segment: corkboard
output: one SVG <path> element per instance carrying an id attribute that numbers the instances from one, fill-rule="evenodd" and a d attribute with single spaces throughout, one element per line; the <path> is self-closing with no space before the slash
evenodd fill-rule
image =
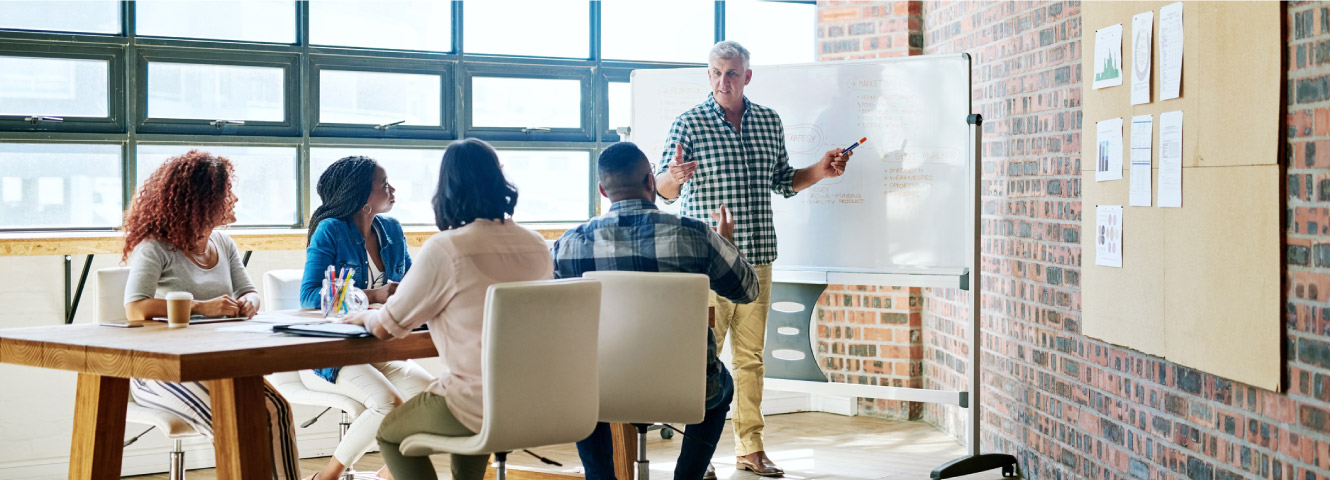
<path id="1" fill-rule="evenodd" d="M 1283 79 L 1281 36 L 1282 8 L 1278 2 L 1186 2 L 1183 8 L 1184 46 L 1181 97 L 1161 101 L 1160 48 L 1160 8 L 1173 2 L 1087 2 L 1082 4 L 1083 136 L 1082 140 L 1082 324 L 1086 335 L 1236 381 L 1273 390 L 1281 390 L 1282 358 L 1281 288 L 1282 270 L 1282 166 L 1278 162 L 1281 90 Z M 1182 208 L 1159 208 L 1160 113 L 1183 111 Z M 1131 117 L 1153 115 L 1152 207 L 1129 207 Z M 1151 103 L 1130 105 L 1132 15 L 1154 11 Z M 1123 25 L 1123 85 L 1093 90 L 1095 31 L 1116 24 Z M 1123 268 L 1095 266 L 1096 205 L 1123 205 Z M 1123 180 L 1095 182 L 1096 141 L 1095 122 L 1118 117 L 1123 118 Z"/>

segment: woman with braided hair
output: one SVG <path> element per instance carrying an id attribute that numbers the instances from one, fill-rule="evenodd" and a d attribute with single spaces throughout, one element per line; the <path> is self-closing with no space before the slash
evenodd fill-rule
<path id="1" fill-rule="evenodd" d="M 387 172 L 372 159 L 364 156 L 349 156 L 335 161 L 318 179 L 317 190 L 323 204 L 314 211 L 310 221 L 306 261 L 301 288 L 301 302 L 303 308 L 320 308 L 319 291 L 329 266 L 354 269 L 356 287 L 364 289 L 371 303 L 385 303 L 411 265 L 404 234 L 399 221 L 381 214 L 391 210 L 395 202 L 394 189 L 388 181 Z M 379 425 L 391 409 L 426 389 L 433 378 L 421 367 L 410 360 L 301 371 L 298 375 L 309 390 L 345 395 L 364 404 L 367 409 L 354 420 L 326 466 L 313 479 L 336 479 L 374 444 Z M 390 475 L 384 468 L 380 475 Z"/>

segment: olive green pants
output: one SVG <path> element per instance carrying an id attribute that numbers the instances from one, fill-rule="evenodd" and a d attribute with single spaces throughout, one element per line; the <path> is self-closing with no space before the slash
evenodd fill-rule
<path id="1" fill-rule="evenodd" d="M 392 410 L 382 422 L 377 437 L 384 460 L 395 478 L 415 480 L 420 479 L 428 480 L 439 478 L 428 456 L 406 456 L 401 454 L 400 443 L 409 436 L 422 433 L 446 436 L 470 436 L 475 434 L 454 417 L 444 398 L 428 392 L 423 392 Z M 455 480 L 483 480 L 490 455 L 467 455 L 451 454 L 451 476 Z"/>

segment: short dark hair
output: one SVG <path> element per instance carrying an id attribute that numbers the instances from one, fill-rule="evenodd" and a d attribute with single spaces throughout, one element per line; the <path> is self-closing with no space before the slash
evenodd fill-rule
<path id="1" fill-rule="evenodd" d="M 458 228 L 471 223 L 478 219 L 504 220 L 506 215 L 512 215 L 518 199 L 518 189 L 505 178 L 499 163 L 497 153 L 488 143 L 478 139 L 464 139 L 449 145 L 442 157 L 437 189 L 432 201 L 437 226 L 441 231 Z"/>
<path id="2" fill-rule="evenodd" d="M 602 187 L 608 191 L 629 188 L 635 188 L 643 184 L 644 178 L 636 178 L 643 164 L 649 165 L 649 161 L 644 153 L 638 146 L 631 142 L 620 142 L 610 146 L 603 151 L 598 159 L 598 174 Z"/>

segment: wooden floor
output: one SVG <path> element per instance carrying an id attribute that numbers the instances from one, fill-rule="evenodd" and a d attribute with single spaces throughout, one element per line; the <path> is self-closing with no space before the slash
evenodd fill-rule
<path id="1" fill-rule="evenodd" d="M 922 422 L 898 422 L 821 413 L 798 413 L 768 416 L 765 436 L 768 455 L 787 472 L 785 478 L 794 480 L 819 479 L 890 480 L 927 479 L 933 467 L 964 454 L 964 447 L 930 425 Z M 563 464 L 562 468 L 545 465 L 529 455 L 516 453 L 510 455 L 509 464 L 511 468 L 580 476 L 580 466 L 575 447 L 570 444 L 536 449 L 537 453 Z M 676 434 L 673 439 L 664 440 L 654 431 L 649 435 L 648 448 L 652 479 L 672 480 L 673 465 L 679 451 L 681 436 Z M 713 461 L 720 479 L 753 480 L 761 478 L 748 472 L 737 472 L 734 467 L 733 438 L 728 423 Z M 362 458 L 356 465 L 359 470 L 372 472 L 382 465 L 381 457 L 374 452 Z M 302 470 L 306 479 L 327 462 L 325 457 L 302 460 Z M 216 478 L 212 468 L 188 471 L 188 480 L 212 480 Z M 437 455 L 432 458 L 442 478 L 448 478 L 448 456 Z M 966 480 L 989 480 L 1003 477 L 996 471 L 962 477 Z M 139 480 L 167 480 L 167 474 L 127 477 Z"/>

